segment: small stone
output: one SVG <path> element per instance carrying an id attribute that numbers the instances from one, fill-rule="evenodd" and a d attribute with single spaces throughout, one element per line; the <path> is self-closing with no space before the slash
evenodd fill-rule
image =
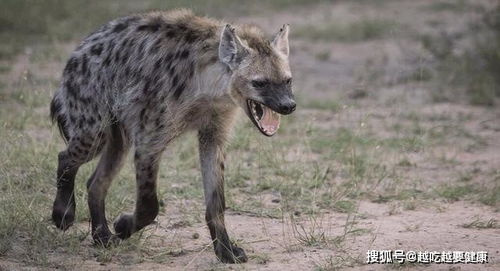
<path id="1" fill-rule="evenodd" d="M 300 211 L 294 211 L 294 215 L 296 216 L 300 216 L 301 215 Z"/>
<path id="2" fill-rule="evenodd" d="M 354 99 L 360 99 L 366 97 L 368 94 L 366 89 L 362 88 L 355 88 L 349 93 L 348 94 L 349 98 Z"/>
<path id="3" fill-rule="evenodd" d="M 200 237 L 199 233 L 196 232 L 192 234 L 192 238 L 194 239 L 198 239 Z"/>
<path id="4" fill-rule="evenodd" d="M 165 203 L 163 199 L 159 200 L 159 205 L 160 207 L 164 207 L 165 205 Z"/>

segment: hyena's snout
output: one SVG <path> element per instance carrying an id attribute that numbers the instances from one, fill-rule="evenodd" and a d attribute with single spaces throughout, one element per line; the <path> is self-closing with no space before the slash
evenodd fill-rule
<path id="1" fill-rule="evenodd" d="M 279 95 L 275 94 L 271 96 L 264 97 L 264 103 L 268 106 L 274 111 L 282 115 L 286 115 L 290 114 L 295 111 L 296 107 L 296 103 L 294 98 L 294 94 L 287 93 L 285 94 Z"/>
<path id="2" fill-rule="evenodd" d="M 280 102 L 278 106 L 279 110 L 278 112 L 281 114 L 286 115 L 290 114 L 295 111 L 296 107 L 296 103 L 294 99 L 292 98 L 287 98 L 280 101 Z"/>

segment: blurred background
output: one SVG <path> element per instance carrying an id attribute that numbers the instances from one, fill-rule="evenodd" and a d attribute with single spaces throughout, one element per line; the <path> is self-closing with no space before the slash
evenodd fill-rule
<path id="1" fill-rule="evenodd" d="M 493 105 L 498 94 L 499 52 L 499 10 L 494 1 L 469 2 L 465 0 L 449 1 L 430 1 L 413 5 L 388 1 L 269 0 L 249 2 L 220 0 L 206 1 L 197 0 L 181 1 L 148 0 L 144 1 L 125 0 L 121 1 L 38 0 L 3 0 L 0 15 L 0 59 L 9 60 L 26 50 L 35 50 L 51 44 L 75 42 L 113 18 L 139 12 L 177 8 L 190 8 L 202 15 L 214 16 L 232 21 L 239 21 L 260 23 L 271 34 L 284 21 L 293 24 L 292 38 L 299 41 L 291 45 L 302 52 L 304 46 L 309 46 L 309 53 L 315 51 L 313 57 L 329 68 L 324 71 L 334 76 L 339 63 L 327 63 L 347 47 L 368 47 L 376 51 L 393 50 L 389 52 L 377 52 L 368 56 L 351 56 L 351 60 L 362 63 L 349 63 L 349 68 L 356 70 L 354 76 L 347 76 L 357 83 L 369 84 L 380 83 L 393 85 L 402 82 L 425 82 L 440 78 L 433 98 L 439 101 L 464 98 L 472 104 Z M 441 86 L 450 84 L 459 89 L 453 91 L 443 90 Z M 321 7 L 325 8 L 307 11 L 307 7 Z M 336 78 L 336 85 L 347 78 Z M 306 41 L 313 44 L 302 45 Z"/>
<path id="2" fill-rule="evenodd" d="M 55 190 L 56 156 L 65 145 L 48 118 L 49 102 L 58 85 L 65 62 L 80 40 L 107 21 L 133 13 L 189 7 L 197 13 L 236 23 L 256 23 L 271 37 L 285 22 L 290 24 L 291 63 L 298 108 L 296 113 L 283 119 L 278 135 L 270 139 L 261 137 L 244 117 L 238 122 L 228 152 L 226 191 L 228 204 L 227 219 L 232 236 L 247 250 L 251 262 L 241 267 L 247 269 L 358 270 L 374 268 L 364 264 L 367 249 L 490 250 L 490 264 L 481 267 L 492 270 L 499 268 L 500 154 L 500 5 L 494 0 L 446 0 L 424 1 L 396 0 L 267 0 L 263 1 L 195 0 L 96 1 L 72 0 L 0 0 L 0 270 L 38 268 L 71 270 L 96 269 L 117 270 L 126 267 L 142 270 L 168 267 L 217 270 L 231 268 L 217 262 L 212 254 L 203 216 L 203 203 L 195 135 L 176 142 L 167 150 L 160 174 L 159 187 L 162 209 L 158 222 L 118 247 L 107 249 L 92 246 L 89 235 L 85 182 L 96 163 L 90 163 L 80 170 L 76 192 L 78 224 L 63 235 L 51 225 L 49 214 Z M 132 211 L 135 197 L 134 173 L 130 160 L 111 187 L 107 202 L 109 223 L 123 211 Z M 418 269 L 418 265 L 405 264 L 397 268 Z"/>

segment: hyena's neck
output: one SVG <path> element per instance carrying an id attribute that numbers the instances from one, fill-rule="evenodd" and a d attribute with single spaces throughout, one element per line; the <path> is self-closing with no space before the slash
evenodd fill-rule
<path id="1" fill-rule="evenodd" d="M 229 87 L 231 79 L 231 73 L 227 66 L 219 61 L 217 61 L 206 66 L 195 74 L 193 82 L 193 88 L 195 95 L 200 95 L 206 97 L 211 97 L 216 98 L 224 96 L 229 95 Z"/>

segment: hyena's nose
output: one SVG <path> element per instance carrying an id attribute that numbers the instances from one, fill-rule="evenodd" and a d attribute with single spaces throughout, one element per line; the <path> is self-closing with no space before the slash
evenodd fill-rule
<path id="1" fill-rule="evenodd" d="M 295 101 L 291 100 L 291 101 L 284 103 L 282 103 L 280 107 L 281 113 L 286 115 L 287 114 L 291 114 L 296 109 L 296 105 Z"/>

